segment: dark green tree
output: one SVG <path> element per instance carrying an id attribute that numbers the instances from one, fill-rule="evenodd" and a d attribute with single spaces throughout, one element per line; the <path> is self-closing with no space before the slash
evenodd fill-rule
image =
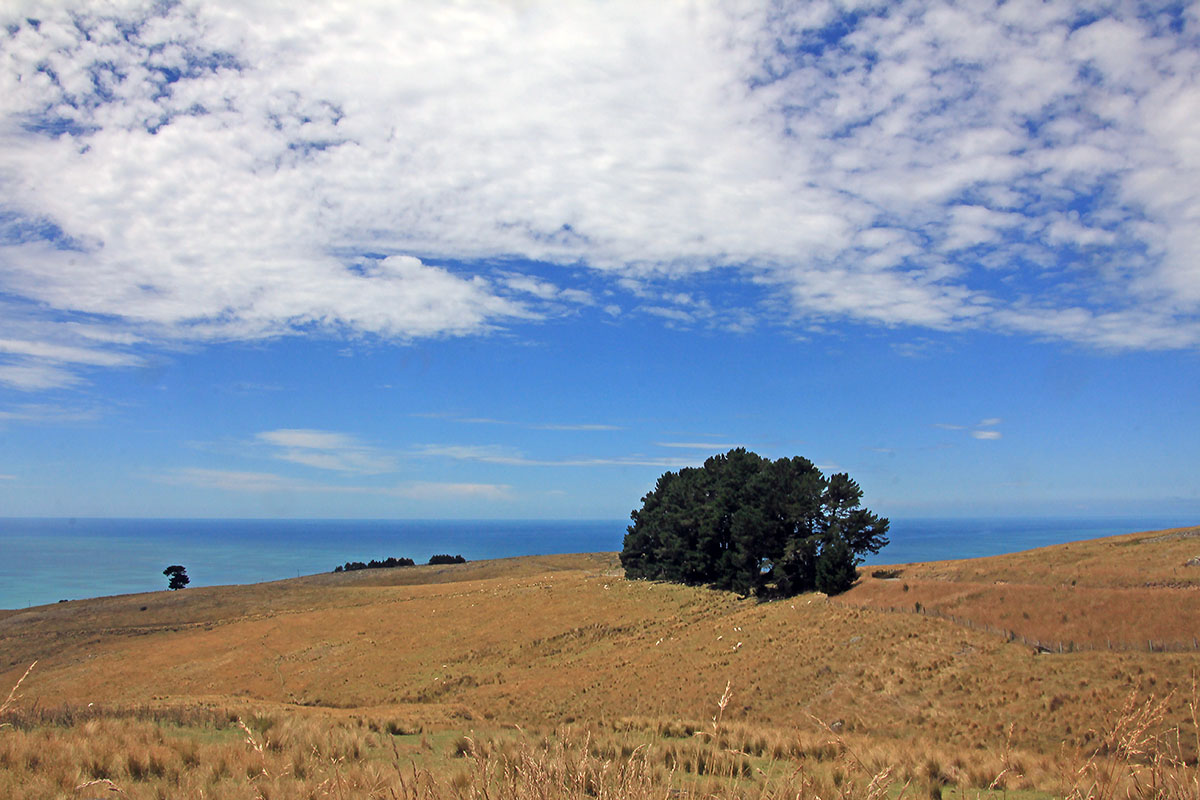
<path id="1" fill-rule="evenodd" d="M 759 596 L 788 596 L 818 588 L 832 594 L 850 588 L 864 553 L 877 553 L 887 542 L 888 521 L 860 507 L 862 492 L 858 484 L 842 472 L 827 478 L 809 460 L 797 457 L 772 461 L 740 448 L 709 458 L 702 467 L 664 473 L 632 514 L 621 556 L 627 577 L 652 579 L 711 586 Z"/>
<path id="2" fill-rule="evenodd" d="M 186 572 L 185 566 L 180 565 L 172 565 L 163 570 L 163 574 L 169 578 L 168 587 L 171 590 L 177 590 L 185 588 L 190 582 L 190 579 Z"/>
<path id="3" fill-rule="evenodd" d="M 828 595 L 838 594 L 851 588 L 857 577 L 856 563 L 853 554 L 845 540 L 841 538 L 835 538 L 823 550 L 821 556 L 817 559 L 815 571 L 815 589 Z"/>

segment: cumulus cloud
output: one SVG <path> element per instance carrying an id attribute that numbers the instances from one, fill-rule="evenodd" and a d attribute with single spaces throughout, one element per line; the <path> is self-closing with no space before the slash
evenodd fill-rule
<path id="1" fill-rule="evenodd" d="M 351 10 L 320 4 L 106 2 L 86 5 L 16 0 L 0 12 L 0 293 L 35 307 L 68 332 L 8 349 L 0 381 L 25 390 L 67 386 L 81 366 L 130 366 L 125 344 L 303 335 L 370 335 L 399 340 L 480 332 L 596 302 L 595 275 L 629 290 L 706 273 L 756 282 L 789 319 L 812 323 L 843 320 L 934 329 L 986 328 L 1115 348 L 1183 348 L 1200 344 L 1200 76 L 1195 14 L 1086 13 L 1070 4 L 901 2 L 848 15 L 836 4 L 489 4 L 458 6 L 361 2 Z M 723 317 L 716 291 L 685 303 L 647 297 L 642 310 L 680 325 Z M 510 268 L 514 260 L 537 262 L 546 275 Z"/>

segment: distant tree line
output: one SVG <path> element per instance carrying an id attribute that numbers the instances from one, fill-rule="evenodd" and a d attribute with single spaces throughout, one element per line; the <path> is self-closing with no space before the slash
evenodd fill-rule
<path id="1" fill-rule="evenodd" d="M 770 460 L 740 448 L 709 458 L 702 467 L 664 473 L 631 518 L 620 559 L 627 577 L 703 585 L 766 597 L 788 596 L 815 590 L 834 595 L 849 588 L 857 578 L 857 567 L 865 553 L 877 553 L 887 542 L 888 521 L 861 507 L 862 489 L 844 472 L 827 477 L 809 460 L 798 457 Z"/>
<path id="2" fill-rule="evenodd" d="M 334 568 L 333 572 L 338 573 L 368 569 L 376 569 L 415 566 L 414 560 L 406 557 L 389 557 L 383 560 L 372 560 L 366 563 L 359 561 L 347 562 Z M 453 564 L 466 563 L 466 559 L 461 555 L 438 554 L 432 556 L 427 563 L 431 565 L 442 564 Z"/>
<path id="3" fill-rule="evenodd" d="M 335 567 L 334 572 L 346 572 L 367 569 L 375 569 L 414 566 L 415 562 L 411 558 L 403 557 L 399 558 L 389 557 L 381 561 L 377 560 L 372 560 L 366 563 L 359 561 L 348 562 L 343 565 Z"/>

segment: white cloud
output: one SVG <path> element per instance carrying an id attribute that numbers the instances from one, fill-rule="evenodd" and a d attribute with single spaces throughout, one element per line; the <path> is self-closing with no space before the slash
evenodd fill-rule
<path id="1" fill-rule="evenodd" d="M 970 436 L 978 440 L 997 440 L 1002 438 L 1001 432 L 994 429 L 1004 421 L 998 417 L 983 418 L 975 426 L 970 426 L 942 423 L 935 423 L 933 427 L 944 430 L 955 431 L 967 431 Z"/>
<path id="2" fill-rule="evenodd" d="M 538 459 L 530 458 L 514 448 L 486 445 L 451 445 L 427 444 L 413 449 L 413 455 L 427 457 L 442 457 L 457 460 L 508 466 L 533 467 L 587 467 L 610 466 L 648 466 L 675 469 L 695 463 L 695 458 L 684 459 L 653 457 L 638 455 L 615 457 L 591 457 L 548 459 Z"/>
<path id="3" fill-rule="evenodd" d="M 272 453 L 273 458 L 316 468 L 336 471 L 369 474 L 388 472 L 395 468 L 395 459 L 362 444 L 352 437 L 341 433 L 307 429 L 280 429 L 260 433 L 255 437 L 258 441 L 276 448 Z"/>
<path id="4" fill-rule="evenodd" d="M 211 489 L 242 492 L 276 492 L 319 491 L 320 487 L 312 482 L 295 479 L 271 473 L 200 468 L 181 468 L 154 477 L 158 481 L 174 485 L 183 485 Z"/>
<path id="5" fill-rule="evenodd" d="M 522 463 L 527 463 L 515 449 L 492 445 L 449 445 L 427 444 L 415 448 L 415 455 L 426 456 L 446 457 L 451 459 L 505 464 Z"/>
<path id="6" fill-rule="evenodd" d="M 0 382 L 31 390 L 67 386 L 77 367 L 129 365 L 114 345 L 265 337 L 288 334 L 367 334 L 393 339 L 475 334 L 549 313 L 547 304 L 593 305 L 598 293 L 576 276 L 590 267 L 644 300 L 643 311 L 680 323 L 726 318 L 689 287 L 664 300 L 647 287 L 725 267 L 725 280 L 755 279 L 804 323 L 844 320 L 941 329 L 979 326 L 1115 348 L 1176 348 L 1200 345 L 1200 132 L 1200 58 L 1192 16 L 1180 32 L 1119 8 L 1078 29 L 1079 11 L 1068 3 L 980 5 L 905 2 L 846 21 L 835 4 L 766 5 L 633 3 L 428 4 L 356 3 L 352 13 L 333 5 L 114 2 L 86 8 L 48 1 L 7 3 L 0 15 L 0 292 L 33 304 L 71 333 L 24 344 L 23 360 L 0 368 Z M 554 275 L 515 274 L 495 264 L 538 261 Z"/>
<path id="7" fill-rule="evenodd" d="M 708 450 L 706 451 L 719 450 L 726 451 L 730 449 L 738 447 L 739 445 L 730 443 L 710 442 L 654 442 L 655 446 L 669 448 L 689 449 L 698 450 Z"/>
<path id="8" fill-rule="evenodd" d="M 623 426 L 605 423 L 526 423 L 492 418 L 472 417 L 461 417 L 445 412 L 433 412 L 429 413 L 416 413 L 411 416 L 424 418 L 441 419 L 466 424 L 514 426 L 532 430 L 573 432 L 607 432 L 625 430 Z"/>
<path id="9" fill-rule="evenodd" d="M 154 477 L 158 482 L 225 491 L 259 493 L 290 493 L 303 492 L 312 493 L 357 494 L 391 496 L 422 500 L 428 499 L 471 498 L 497 500 L 510 499 L 510 486 L 498 484 L 469 483 L 411 482 L 390 486 L 332 485 L 291 478 L 273 473 L 253 472 L 199 468 L 180 468 Z"/>
<path id="10" fill-rule="evenodd" d="M 318 449 L 345 449 L 357 446 L 353 438 L 341 433 L 306 429 L 280 429 L 256 434 L 259 440 L 284 447 Z"/>
<path id="11" fill-rule="evenodd" d="M 415 499 L 477 498 L 495 500 L 504 500 L 511 499 L 510 486 L 504 485 L 480 483 L 459 483 L 415 482 L 391 489 L 387 493 Z"/>
<path id="12" fill-rule="evenodd" d="M 541 424 L 531 425 L 530 427 L 537 430 L 556 431 L 604 432 L 625 430 L 622 426 L 598 423 L 580 423 L 578 424 Z"/>
<path id="13" fill-rule="evenodd" d="M 140 364 L 142 359 L 126 354 L 95 350 L 73 346 L 42 342 L 7 339 L 0 339 L 0 353 L 6 353 L 32 357 L 48 361 L 74 363 L 101 366 L 126 366 Z"/>
<path id="14" fill-rule="evenodd" d="M 658 306 L 642 306 L 638 309 L 644 312 L 674 322 L 678 322 L 689 323 L 695 321 L 695 315 L 691 312 L 677 308 Z"/>
<path id="15" fill-rule="evenodd" d="M 96 409 L 76 409 L 44 404 L 31 403 L 0 409 L 0 423 L 6 422 L 59 423 L 91 421 L 97 419 L 100 415 Z"/>
<path id="16" fill-rule="evenodd" d="M 24 391 L 35 391 L 66 387 L 80 382 L 80 378 L 72 372 L 57 366 L 37 363 L 18 363 L 16 364 L 0 364 L 0 384 Z"/>

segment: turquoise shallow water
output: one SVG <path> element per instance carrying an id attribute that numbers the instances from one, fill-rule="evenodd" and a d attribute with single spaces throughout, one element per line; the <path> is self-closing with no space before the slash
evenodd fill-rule
<path id="1" fill-rule="evenodd" d="M 346 562 L 409 556 L 421 564 L 435 553 L 461 554 L 470 560 L 535 554 L 620 551 L 627 522 L 620 520 L 442 521 L 324 520 L 0 519 L 0 608 L 19 608 L 70 599 L 165 589 L 164 566 L 183 563 L 194 586 L 259 582 L 327 571 Z M 1146 517 L 1122 519 L 893 519 L 890 545 L 866 563 L 890 563 L 985 556 L 1076 540 L 1160 528 L 1197 524 L 1200 520 Z"/>

